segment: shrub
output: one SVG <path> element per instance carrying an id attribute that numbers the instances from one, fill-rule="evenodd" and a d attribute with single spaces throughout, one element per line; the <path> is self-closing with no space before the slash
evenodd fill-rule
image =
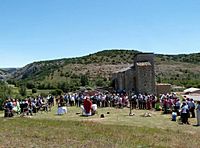
<path id="1" fill-rule="evenodd" d="M 56 89 L 56 90 L 50 92 L 51 94 L 55 96 L 60 95 L 64 92 L 60 89 Z"/>
<path id="2" fill-rule="evenodd" d="M 33 95 L 35 93 L 37 93 L 37 89 L 35 88 L 33 88 L 32 91 Z"/>

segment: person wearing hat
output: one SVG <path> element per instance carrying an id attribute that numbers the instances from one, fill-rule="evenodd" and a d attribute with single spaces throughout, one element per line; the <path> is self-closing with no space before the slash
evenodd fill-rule
<path id="1" fill-rule="evenodd" d="M 200 126 L 200 101 L 198 101 L 197 104 L 196 113 L 197 111 L 197 126 Z"/>

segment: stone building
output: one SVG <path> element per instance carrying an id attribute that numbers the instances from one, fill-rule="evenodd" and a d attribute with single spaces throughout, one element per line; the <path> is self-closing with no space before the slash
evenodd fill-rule
<path id="1" fill-rule="evenodd" d="M 152 53 L 138 53 L 134 58 L 133 65 L 125 69 L 123 69 L 114 73 L 113 74 L 112 81 L 113 79 L 115 89 L 119 91 L 126 90 L 124 91 L 128 92 L 132 91 L 138 94 L 139 93 L 157 94 L 156 93 L 155 75 L 154 66 L 154 54 Z"/>

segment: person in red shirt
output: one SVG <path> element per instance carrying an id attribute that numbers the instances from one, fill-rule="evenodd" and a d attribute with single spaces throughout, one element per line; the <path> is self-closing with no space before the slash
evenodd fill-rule
<path id="1" fill-rule="evenodd" d="M 83 103 L 85 111 L 86 114 L 90 114 L 92 109 L 92 102 L 91 102 L 89 97 L 86 97 L 85 101 L 84 99 L 84 105 Z"/>

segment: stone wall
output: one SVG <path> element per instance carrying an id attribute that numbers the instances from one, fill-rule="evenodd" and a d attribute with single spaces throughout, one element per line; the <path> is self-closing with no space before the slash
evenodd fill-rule
<path id="1" fill-rule="evenodd" d="M 133 69 L 129 68 L 131 69 L 129 69 L 126 71 L 125 72 L 125 90 L 130 91 L 134 89 L 135 89 L 134 86 L 134 74 Z"/>
<path id="2" fill-rule="evenodd" d="M 115 85 L 115 89 L 118 90 L 124 90 L 125 88 L 125 72 L 117 72 L 119 73 L 114 73 L 112 77 L 113 82 L 114 80 Z"/>
<path id="3" fill-rule="evenodd" d="M 155 94 L 155 86 L 154 73 L 152 71 L 152 66 L 150 65 L 146 65 L 144 66 L 137 66 L 136 73 L 137 73 L 136 78 L 137 86 L 136 84 L 137 88 L 137 91 L 135 92 L 140 93 L 145 94 L 143 93 L 151 94 Z"/>
<path id="4" fill-rule="evenodd" d="M 171 84 L 156 84 L 157 97 L 158 96 L 161 94 L 164 94 L 171 93 Z"/>

